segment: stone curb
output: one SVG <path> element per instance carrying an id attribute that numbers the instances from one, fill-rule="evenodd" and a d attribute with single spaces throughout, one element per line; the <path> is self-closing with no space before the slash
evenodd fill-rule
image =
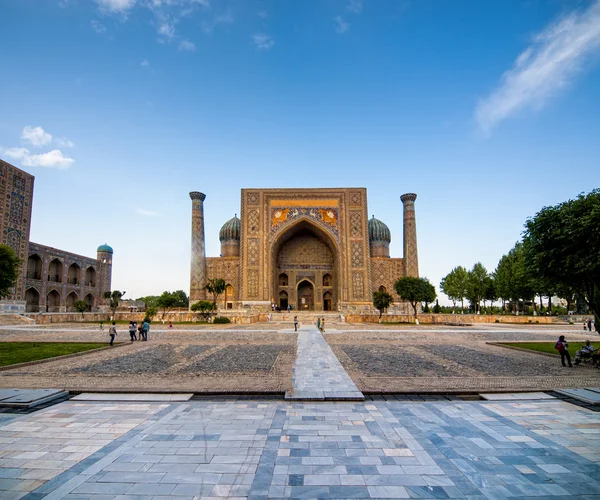
<path id="1" fill-rule="evenodd" d="M 545 352 L 528 349 L 515 346 L 509 346 L 501 342 L 486 342 L 487 346 L 488 345 L 500 346 L 509 349 L 517 350 L 523 352 L 533 353 L 538 355 L 542 355 L 548 357 L 560 357 L 560 354 L 547 353 Z M 533 343 L 531 342 L 522 342 L 525 343 Z"/>
<path id="2" fill-rule="evenodd" d="M 109 346 L 92 349 L 86 351 L 58 356 L 46 358 L 38 360 L 15 364 L 0 367 L 0 372 L 30 366 L 41 364 L 53 361 L 67 359 L 93 353 L 100 352 L 104 350 L 110 349 L 114 349 L 114 347 L 122 347 L 130 344 L 124 342 L 122 343 L 117 343 L 113 346 Z M 30 343 L 49 343 L 47 342 L 33 341 Z"/>

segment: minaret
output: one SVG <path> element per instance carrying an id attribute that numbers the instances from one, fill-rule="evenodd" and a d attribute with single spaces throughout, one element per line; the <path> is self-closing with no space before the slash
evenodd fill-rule
<path id="1" fill-rule="evenodd" d="M 190 197 L 192 200 L 192 228 L 191 261 L 190 286 L 190 305 L 195 302 L 201 300 L 206 300 L 206 291 L 204 287 L 206 284 L 206 264 L 205 245 L 204 216 L 203 203 L 206 197 L 205 194 L 198 192 L 190 192 Z"/>
<path id="2" fill-rule="evenodd" d="M 104 293 L 112 291 L 111 285 L 112 277 L 112 269 L 113 249 L 105 243 L 104 245 L 100 245 L 97 249 L 98 272 L 95 278 L 97 282 L 88 286 L 97 286 L 99 292 L 96 305 L 101 306 L 103 305 L 108 306 L 109 300 L 104 298 Z"/>
<path id="3" fill-rule="evenodd" d="M 414 277 L 419 277 L 418 260 L 417 240 L 416 229 L 415 208 L 414 203 L 417 197 L 415 193 L 405 193 L 400 198 L 404 206 L 403 215 L 403 220 L 404 266 L 405 276 Z"/>

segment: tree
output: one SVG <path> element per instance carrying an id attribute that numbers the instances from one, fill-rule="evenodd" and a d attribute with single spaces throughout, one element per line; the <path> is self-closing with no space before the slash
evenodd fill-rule
<path id="1" fill-rule="evenodd" d="M 454 268 L 451 272 L 442 279 L 440 285 L 440 289 L 453 301 L 453 314 L 455 310 L 455 305 L 457 301 L 461 301 L 461 307 L 464 308 L 464 299 L 468 292 L 468 272 L 462 265 Z"/>
<path id="2" fill-rule="evenodd" d="M 0 247 L 0 298 L 8 296 L 11 292 L 17 281 L 19 274 L 21 265 L 21 261 L 12 248 L 7 245 L 1 244 Z"/>
<path id="3" fill-rule="evenodd" d="M 417 309 L 417 304 L 422 302 L 429 303 L 434 301 L 436 297 L 436 292 L 434 286 L 429 282 L 427 278 L 408 277 L 404 277 L 397 280 L 394 284 L 394 288 L 402 300 L 409 302 L 413 308 L 415 320 L 418 324 Z"/>
<path id="4" fill-rule="evenodd" d="M 110 292 L 111 291 L 104 292 L 104 298 L 108 299 L 110 300 L 109 305 L 112 311 L 112 316 L 114 320 L 116 311 L 120 303 L 121 299 L 126 293 L 125 291 L 121 292 L 117 290 Z"/>
<path id="5" fill-rule="evenodd" d="M 194 312 L 200 313 L 206 321 L 208 321 L 212 312 L 217 309 L 213 302 L 202 300 L 204 301 L 199 301 L 191 305 L 190 309 Z"/>
<path id="6" fill-rule="evenodd" d="M 176 300 L 175 308 L 176 307 L 189 308 L 189 299 L 186 293 L 182 290 L 178 290 L 172 293 L 172 294 Z"/>
<path id="7" fill-rule="evenodd" d="M 146 317 L 147 317 L 151 320 L 158 312 L 158 308 L 155 306 L 151 306 L 146 308 Z"/>
<path id="8" fill-rule="evenodd" d="M 594 315 L 596 331 L 600 331 L 600 230 L 600 189 L 596 189 L 587 194 L 580 194 L 577 198 L 549 207 L 544 207 L 533 217 L 526 220 L 524 238 L 526 245 L 525 259 L 529 267 L 539 276 L 547 279 L 558 286 L 570 287 L 582 296 Z"/>
<path id="9" fill-rule="evenodd" d="M 489 275 L 485 267 L 479 262 L 474 265 L 472 270 L 468 272 L 468 298 L 474 306 L 474 312 L 478 312 L 480 308 L 480 302 L 484 299 Z"/>
<path id="10" fill-rule="evenodd" d="M 164 319 L 165 315 L 169 312 L 169 310 L 176 306 L 177 302 L 176 296 L 172 292 L 164 291 L 158 299 L 156 304 L 158 308 L 162 310 L 162 314 L 161 319 Z"/>
<path id="11" fill-rule="evenodd" d="M 491 310 L 493 302 L 497 300 L 498 296 L 495 285 L 493 277 L 494 276 L 488 275 L 486 282 L 484 297 L 484 308 L 485 306 L 485 300 L 490 301 L 490 310 Z"/>
<path id="12" fill-rule="evenodd" d="M 393 297 L 388 293 L 384 291 L 377 291 L 373 293 L 373 304 L 375 308 L 379 310 L 379 318 L 381 319 L 384 310 L 388 308 L 393 302 Z"/>
<path id="13" fill-rule="evenodd" d="M 89 310 L 89 306 L 86 302 L 82 300 L 77 300 L 74 304 L 75 309 L 82 314 L 82 320 L 84 317 L 84 312 L 86 312 Z"/>
<path id="14" fill-rule="evenodd" d="M 137 299 L 144 302 L 146 309 L 153 307 L 157 307 L 157 303 L 159 298 L 159 296 L 144 296 L 146 297 L 141 297 Z"/>
<path id="15" fill-rule="evenodd" d="M 214 310 L 218 309 L 217 308 L 217 302 L 218 296 L 224 292 L 226 287 L 226 283 L 224 279 L 220 278 L 211 278 L 208 282 L 204 287 L 207 291 L 213 295 L 213 300 Z"/>

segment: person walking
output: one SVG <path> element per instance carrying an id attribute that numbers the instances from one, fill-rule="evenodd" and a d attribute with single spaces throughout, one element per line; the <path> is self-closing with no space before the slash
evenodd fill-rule
<path id="1" fill-rule="evenodd" d="M 137 327 L 138 333 L 138 341 L 142 341 L 143 339 L 143 327 L 144 326 L 140 325 Z"/>
<path id="2" fill-rule="evenodd" d="M 131 343 L 132 342 L 136 340 L 136 330 L 135 323 L 132 321 L 130 321 L 129 326 L 129 331 Z"/>
<path id="3" fill-rule="evenodd" d="M 317 327 L 320 331 L 321 329 L 321 320 L 319 316 L 317 319 Z"/>
<path id="4" fill-rule="evenodd" d="M 323 318 L 322 317 L 321 322 L 320 330 L 322 334 L 325 333 L 325 318 Z"/>
<path id="5" fill-rule="evenodd" d="M 116 324 L 113 320 L 112 325 L 109 329 L 110 342 L 110 346 L 113 346 L 115 338 L 117 335 Z"/>
<path id="6" fill-rule="evenodd" d="M 293 319 L 294 324 L 295 332 L 297 332 L 298 323 L 298 319 L 297 316 L 294 316 L 294 321 Z"/>
<path id="7" fill-rule="evenodd" d="M 587 321 L 587 327 L 589 332 L 591 332 L 592 328 L 592 322 L 591 318 L 588 318 Z"/>
<path id="8" fill-rule="evenodd" d="M 572 368 L 573 366 L 571 360 L 570 354 L 568 350 L 568 343 L 565 339 L 565 335 L 561 335 L 554 347 L 559 351 L 561 358 L 561 363 L 563 367 L 566 367 L 565 360 L 568 362 L 568 366 Z"/>
<path id="9" fill-rule="evenodd" d="M 99 331 L 103 331 L 103 323 L 101 320 L 99 328 L 101 330 Z"/>
<path id="10" fill-rule="evenodd" d="M 148 339 L 148 335 L 150 327 L 150 325 L 146 319 L 143 323 L 142 328 L 143 335 L 144 339 L 144 341 L 147 341 Z"/>

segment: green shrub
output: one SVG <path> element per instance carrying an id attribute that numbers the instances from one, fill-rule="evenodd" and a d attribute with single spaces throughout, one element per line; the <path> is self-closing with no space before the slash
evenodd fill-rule
<path id="1" fill-rule="evenodd" d="M 214 324 L 226 324 L 231 323 L 231 320 L 229 318 L 225 317 L 215 317 L 213 321 Z"/>
<path id="2" fill-rule="evenodd" d="M 499 319 L 495 319 L 495 323 L 500 323 L 500 320 Z"/>

